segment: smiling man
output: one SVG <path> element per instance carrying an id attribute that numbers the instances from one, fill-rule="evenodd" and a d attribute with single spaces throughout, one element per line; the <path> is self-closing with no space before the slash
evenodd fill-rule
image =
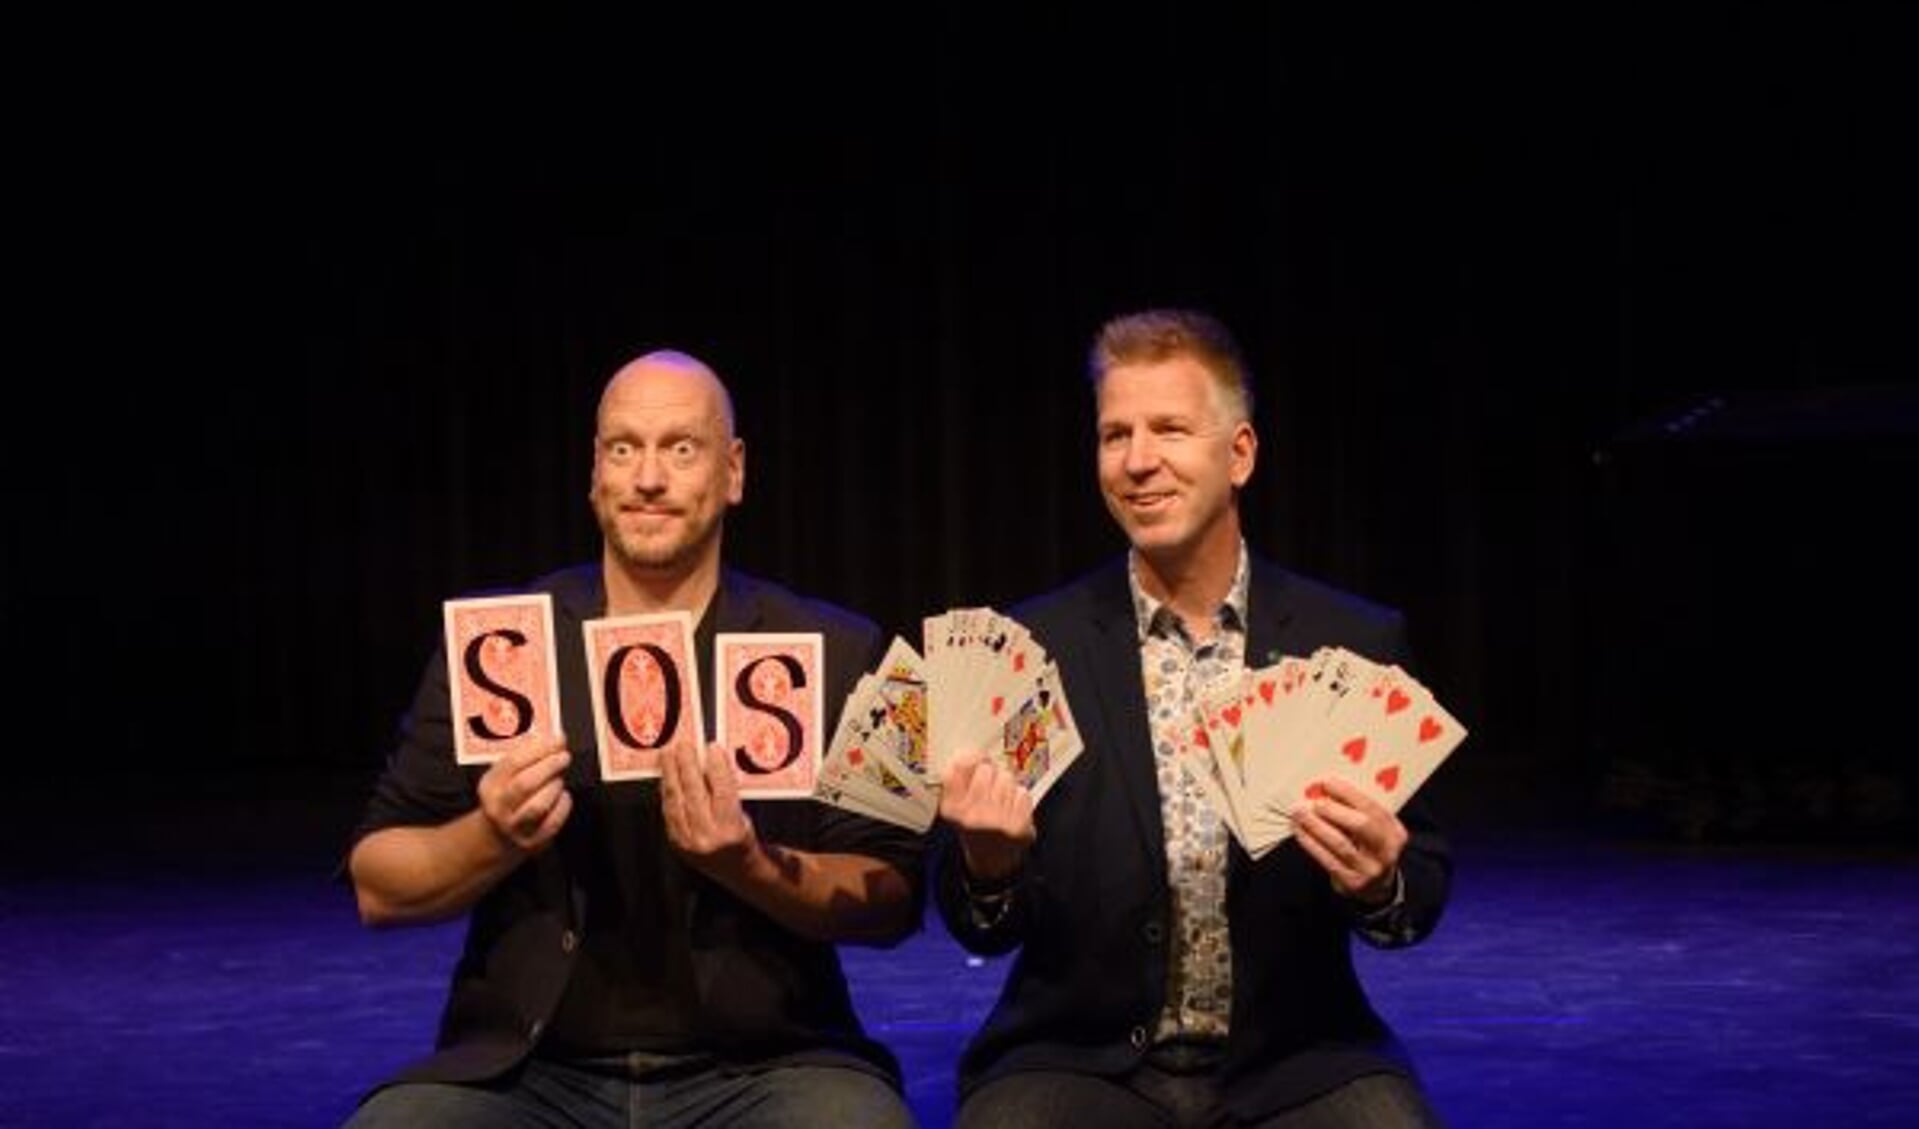
<path id="1" fill-rule="evenodd" d="M 1351 963 L 1350 936 L 1384 948 L 1411 945 L 1433 930 L 1449 892 L 1450 866 L 1444 845 L 1416 801 L 1396 815 L 1351 785 L 1330 779 L 1324 796 L 1292 811 L 1296 835 L 1256 861 L 1241 849 L 1174 758 L 1174 736 L 1209 692 L 1276 656 L 1341 644 L 1382 663 L 1406 663 L 1402 617 L 1252 556 L 1242 538 L 1237 496 L 1255 470 L 1252 383 L 1236 344 L 1222 324 L 1200 312 L 1154 310 L 1109 321 L 1092 347 L 1098 486 L 1132 551 L 1098 572 L 1013 610 L 1054 657 L 1087 749 L 1038 807 L 991 761 L 960 762 L 949 774 L 939 810 L 948 830 L 934 885 L 942 918 L 964 947 L 989 956 L 1018 950 L 1003 993 L 961 1061 L 959 1128 L 1262 1126 L 1266 1129 L 1437 1126 L 1399 1043 L 1365 998 Z"/>

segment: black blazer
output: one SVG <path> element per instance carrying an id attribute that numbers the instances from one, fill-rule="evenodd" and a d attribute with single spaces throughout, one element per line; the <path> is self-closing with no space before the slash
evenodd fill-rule
<path id="1" fill-rule="evenodd" d="M 951 933 L 970 951 L 991 955 L 1019 949 L 999 1001 L 965 1052 L 959 1069 L 962 1095 L 992 1078 L 1025 1068 L 1119 1074 L 1139 1062 L 1164 1004 L 1171 911 L 1155 765 L 1147 723 L 1136 624 L 1123 558 L 1058 591 L 1012 609 L 1054 657 L 1087 749 L 1050 791 L 1036 814 L 1038 834 L 1006 917 L 982 930 L 969 912 L 950 841 L 941 852 L 935 886 L 939 910 Z M 1233 844 L 1225 899 L 1232 944 L 1233 1002 L 1222 1080 L 1226 1101 L 1240 1116 L 1255 1117 L 1308 1099 L 1365 1073 L 1411 1070 L 1408 1059 L 1357 983 L 1349 952 L 1354 906 L 1334 892 L 1324 871 L 1290 840 L 1256 862 Z M 1254 667 L 1337 643 L 1380 662 L 1404 663 L 1406 643 L 1402 616 L 1254 558 L 1251 565 L 1246 662 Z M 1413 837 L 1402 858 L 1411 940 L 1431 932 L 1447 898 L 1451 870 L 1446 846 L 1416 801 L 1400 811 Z"/>
<path id="2" fill-rule="evenodd" d="M 586 914 L 585 892 L 566 861 L 579 852 L 607 849 L 587 832 L 586 806 L 605 788 L 642 789 L 654 823 L 658 820 L 657 781 L 600 782 L 582 640 L 581 621 L 604 614 L 605 596 L 598 564 L 558 572 L 530 586 L 553 594 L 563 727 L 574 755 L 567 777 L 577 808 L 556 845 L 523 864 L 475 904 L 433 1054 L 403 1071 L 394 1081 L 471 1081 L 500 1075 L 532 1053 L 563 994 L 577 950 L 575 936 Z M 866 1036 L 857 1020 L 834 946 L 797 937 L 726 891 L 669 858 L 685 875 L 687 936 L 675 941 L 695 983 L 702 1049 L 730 1061 L 828 1061 L 868 1069 L 898 1084 L 898 1065 L 886 1048 Z M 385 826 L 442 822 L 476 807 L 475 784 L 482 769 L 454 764 L 444 655 L 429 662 L 397 748 L 377 785 L 355 839 Z M 715 609 L 715 631 L 822 632 L 825 640 L 823 695 L 830 725 L 857 679 L 877 662 L 884 637 L 870 620 L 729 569 L 724 571 Z M 746 801 L 760 836 L 802 850 L 855 852 L 881 858 L 904 872 L 919 899 L 921 891 L 920 837 L 810 800 Z"/>

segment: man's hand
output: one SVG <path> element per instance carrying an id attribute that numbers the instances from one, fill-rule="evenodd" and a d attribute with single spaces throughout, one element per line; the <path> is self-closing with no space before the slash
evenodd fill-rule
<path id="1" fill-rule="evenodd" d="M 697 748 L 665 751 L 661 759 L 661 796 L 663 819 L 669 841 L 693 866 L 716 877 L 743 873 L 758 845 L 756 833 L 739 797 L 737 775 L 724 749 L 716 743 L 709 746 L 702 766 Z"/>
<path id="2" fill-rule="evenodd" d="M 1369 907 L 1383 906 L 1393 898 L 1398 860 L 1410 836 L 1402 821 L 1352 783 L 1337 777 L 1324 780 L 1324 797 L 1302 803 L 1291 812 L 1300 846 L 1327 871 L 1337 892 Z"/>
<path id="3" fill-rule="evenodd" d="M 530 856 L 545 850 L 565 824 L 573 805 L 562 775 L 571 759 L 562 737 L 515 751 L 490 765 L 478 780 L 479 806 L 452 820 L 437 825 L 395 826 L 375 831 L 360 840 L 348 858 L 362 919 L 372 926 L 441 922 L 464 912 Z"/>
<path id="4" fill-rule="evenodd" d="M 525 747 L 496 760 L 479 779 L 478 793 L 481 810 L 494 833 L 505 843 L 528 855 L 544 849 L 560 831 L 572 809 L 572 798 L 565 788 L 564 772 L 571 759 L 563 737 Z"/>
<path id="5" fill-rule="evenodd" d="M 858 854 L 807 852 L 760 839 L 740 799 L 737 772 L 726 750 L 714 743 L 707 748 L 703 766 L 697 749 L 662 755 L 660 789 L 663 822 L 670 844 L 687 864 L 800 936 L 822 941 L 892 943 L 913 928 L 914 891 L 899 870 L 884 861 Z"/>
<path id="6" fill-rule="evenodd" d="M 1036 834 L 1031 796 L 1004 767 L 975 753 L 963 752 L 950 764 L 942 780 L 939 816 L 955 828 L 967 875 L 989 882 L 1006 878 L 1018 870 Z"/>

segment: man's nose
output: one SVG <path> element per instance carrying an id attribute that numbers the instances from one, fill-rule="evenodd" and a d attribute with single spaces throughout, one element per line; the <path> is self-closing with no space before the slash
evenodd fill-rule
<path id="1" fill-rule="evenodd" d="M 636 488 L 646 492 L 656 492 L 665 487 L 666 479 L 663 457 L 658 451 L 649 449 L 639 452 L 634 468 L 633 479 Z"/>
<path id="2" fill-rule="evenodd" d="M 1123 466 L 1127 473 L 1135 475 L 1142 475 L 1151 471 L 1158 463 L 1156 445 L 1149 433 L 1137 432 L 1129 437 L 1125 448 Z"/>

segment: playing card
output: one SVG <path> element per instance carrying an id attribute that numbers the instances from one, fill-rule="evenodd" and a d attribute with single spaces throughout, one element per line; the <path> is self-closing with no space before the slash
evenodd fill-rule
<path id="1" fill-rule="evenodd" d="M 1418 682 L 1398 667 L 1375 668 L 1357 692 L 1349 692 L 1317 731 L 1307 739 L 1296 767 L 1285 775 L 1272 794 L 1270 804 L 1283 810 L 1321 794 L 1324 780 L 1335 775 L 1356 784 L 1387 809 L 1396 812 L 1467 735 L 1464 727 Z"/>
<path id="2" fill-rule="evenodd" d="M 1245 837 L 1239 826 L 1237 816 L 1227 796 L 1218 761 L 1213 755 L 1211 734 L 1199 716 L 1173 723 L 1163 737 L 1170 744 L 1177 764 L 1186 777 L 1195 785 L 1231 833 L 1244 844 Z"/>
<path id="3" fill-rule="evenodd" d="M 1223 692 L 1200 703 L 1195 717 L 1206 738 L 1205 749 L 1213 764 L 1213 774 L 1232 813 L 1231 825 L 1246 850 L 1258 859 L 1293 832 L 1289 820 L 1263 817 L 1261 798 L 1254 785 L 1255 765 L 1284 755 L 1276 743 L 1258 744 L 1254 738 L 1256 719 L 1271 708 L 1266 697 L 1258 692 L 1255 672 L 1248 672 L 1238 681 L 1221 688 Z"/>
<path id="4" fill-rule="evenodd" d="M 1463 727 L 1413 677 L 1397 667 L 1382 666 L 1345 648 L 1327 647 L 1309 657 L 1279 656 L 1270 666 L 1246 671 L 1240 681 L 1204 696 L 1173 743 L 1179 765 L 1221 815 L 1243 847 L 1258 859 L 1294 833 L 1290 812 L 1297 804 L 1322 792 L 1325 780 L 1334 775 L 1358 784 L 1389 810 L 1397 811 L 1466 735 Z"/>
<path id="5" fill-rule="evenodd" d="M 822 762 L 816 799 L 919 831 L 930 826 L 937 807 L 937 795 L 900 763 L 891 750 L 908 741 L 882 695 L 883 679 L 866 674 L 849 697 L 840 724 Z"/>
<path id="6" fill-rule="evenodd" d="M 1035 806 L 1083 750 L 1083 742 L 1060 685 L 1056 667 L 1050 661 L 1038 672 L 1034 692 L 1015 710 L 1002 727 L 999 741 L 987 747 L 987 755 L 995 757 L 1031 793 Z"/>
<path id="7" fill-rule="evenodd" d="M 1271 665 L 1247 672 L 1244 682 L 1245 699 L 1250 711 L 1245 725 L 1247 746 L 1256 753 L 1247 761 L 1245 782 L 1248 791 L 1256 795 L 1270 795 L 1279 773 L 1286 767 L 1287 736 L 1297 732 L 1303 713 L 1310 666 L 1309 660 L 1295 656 L 1284 656 Z"/>
<path id="8" fill-rule="evenodd" d="M 895 638 L 874 675 L 863 677 L 848 697 L 822 763 L 817 799 L 921 831 L 930 825 L 937 812 L 941 776 L 958 749 L 971 749 L 1004 765 L 1038 802 L 1084 749 L 1055 667 L 1024 625 L 992 608 L 958 608 L 923 618 L 921 651 Z"/>
<path id="9" fill-rule="evenodd" d="M 1046 654 L 1022 624 L 990 608 L 955 609 L 925 621 L 925 680 L 938 690 L 928 694 L 928 770 L 937 778 L 961 749 L 985 751 L 1001 740 L 1006 725 L 1014 710 L 1033 696 Z"/>
<path id="10" fill-rule="evenodd" d="M 976 747 L 987 743 L 1005 726 L 1015 707 L 1033 697 L 1045 655 L 1023 625 L 989 609 L 979 637 L 970 644 L 970 665 L 974 668 L 972 700 L 966 706 L 956 738 L 962 744 Z"/>
<path id="11" fill-rule="evenodd" d="M 807 798 L 813 795 L 819 776 L 825 733 L 822 693 L 823 669 L 823 637 L 819 634 L 719 633 L 714 640 L 715 695 L 718 700 L 716 739 L 738 773 L 742 798 Z"/>
<path id="12" fill-rule="evenodd" d="M 1229 796 L 1238 806 L 1243 844 L 1256 858 L 1293 833 L 1290 815 L 1266 802 L 1281 784 L 1281 777 L 1297 763 L 1300 734 L 1312 712 L 1308 692 L 1313 686 L 1311 661 L 1287 655 L 1268 667 L 1246 671 L 1240 683 L 1236 711 L 1225 701 L 1210 702 L 1210 708 L 1230 720 L 1237 714 L 1237 734 L 1232 740 L 1222 736 L 1215 745 L 1230 754 L 1222 768 L 1238 770 L 1223 773 L 1222 782 L 1236 786 Z M 1330 662 L 1331 651 L 1321 656 Z"/>
<path id="13" fill-rule="evenodd" d="M 1308 732 L 1322 724 L 1359 682 L 1370 677 L 1377 668 L 1370 660 L 1342 647 L 1330 647 L 1318 649 L 1309 661 L 1298 709 L 1302 719 L 1299 723 L 1302 732 Z"/>
<path id="14" fill-rule="evenodd" d="M 929 828 L 936 814 L 937 804 L 923 806 L 900 801 L 897 797 L 864 785 L 859 777 L 846 775 L 848 768 L 847 764 L 823 761 L 820 780 L 813 797 L 834 807 L 921 833 Z"/>
<path id="15" fill-rule="evenodd" d="M 591 694 L 601 777 L 608 781 L 654 778 L 660 775 L 660 757 L 666 749 L 690 749 L 697 758 L 705 740 L 699 681 L 694 662 L 693 623 L 685 611 L 595 619 L 583 624 L 583 636 Z"/>
<path id="16" fill-rule="evenodd" d="M 879 667 L 876 692 L 897 735 L 895 741 L 886 751 L 921 784 L 936 787 L 938 782 L 932 778 L 928 754 L 928 689 L 923 660 L 905 640 L 895 637 Z"/>
<path id="17" fill-rule="evenodd" d="M 856 747 L 875 763 L 874 770 L 865 774 L 893 794 L 915 799 L 926 794 L 931 786 L 907 763 L 914 758 L 915 733 L 908 727 L 913 723 L 910 701 L 919 694 L 898 694 L 899 709 L 889 695 L 898 691 L 898 684 L 877 675 L 864 675 L 847 703 L 838 729 L 826 752 L 827 760 L 837 759 Z M 897 787 L 889 780 L 896 775 L 900 779 Z"/>
<path id="18" fill-rule="evenodd" d="M 1200 700 L 1193 713 L 1206 738 L 1199 744 L 1214 763 L 1214 777 L 1221 786 L 1235 825 L 1244 829 L 1244 816 L 1248 809 L 1246 793 L 1246 763 L 1249 758 L 1243 728 L 1247 712 L 1241 688 L 1243 679 L 1214 687 L 1215 696 Z"/>
<path id="19" fill-rule="evenodd" d="M 874 674 L 862 675 L 842 708 L 839 723 L 823 757 L 815 799 L 922 833 L 937 815 L 937 784 L 927 779 L 927 688 L 922 657 L 902 639 L 894 638 Z"/>
<path id="20" fill-rule="evenodd" d="M 979 623 L 988 609 L 956 608 L 924 620 L 922 643 L 925 676 L 929 687 L 938 687 L 938 693 L 929 693 L 927 701 L 929 771 L 936 780 L 942 774 L 959 744 L 960 724 L 976 695 L 977 670 L 971 665 L 971 642 L 979 635 Z"/>
<path id="21" fill-rule="evenodd" d="M 446 600 L 443 609 L 450 702 L 457 764 L 487 764 L 511 752 L 559 735 L 561 723 L 551 598 L 544 592 L 524 595 Z"/>

